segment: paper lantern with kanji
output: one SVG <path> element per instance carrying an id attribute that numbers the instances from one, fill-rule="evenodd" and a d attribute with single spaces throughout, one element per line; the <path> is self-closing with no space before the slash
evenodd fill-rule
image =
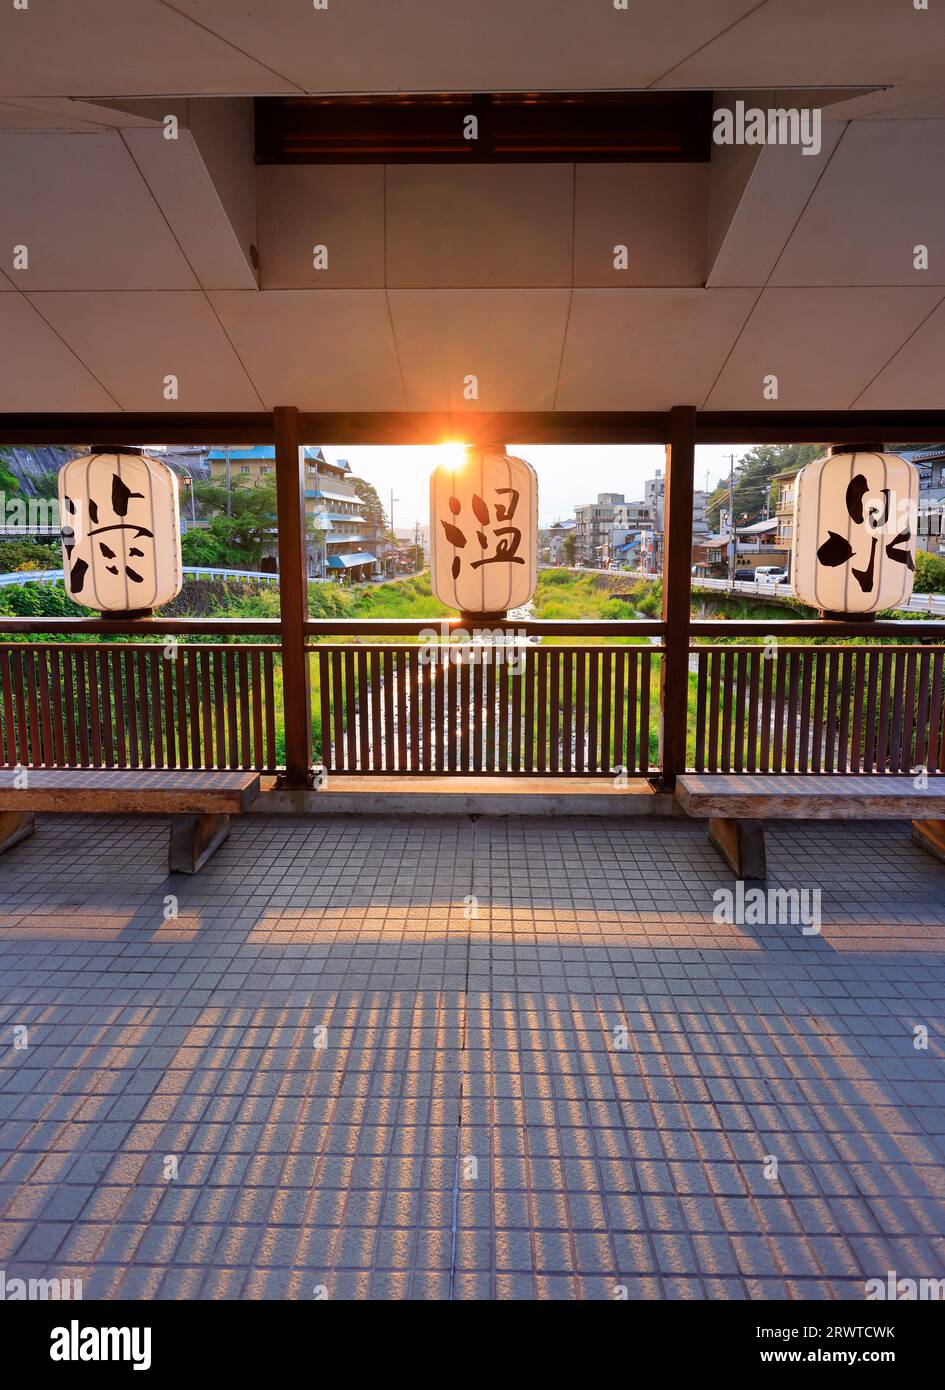
<path id="1" fill-rule="evenodd" d="M 440 465 L 431 476 L 430 546 L 432 588 L 439 601 L 464 613 L 498 615 L 529 602 L 537 584 L 538 522 L 537 474 L 530 464 L 499 449 L 469 449 L 455 464 Z"/>
<path id="2" fill-rule="evenodd" d="M 868 614 L 905 604 L 913 589 L 919 492 L 919 470 L 898 455 L 861 446 L 831 449 L 829 454 L 805 466 L 796 477 L 792 551 L 792 573 L 795 596 L 817 609 L 840 614 Z"/>
<path id="3" fill-rule="evenodd" d="M 174 598 L 181 589 L 182 567 L 177 476 L 167 465 L 134 449 L 97 449 L 64 465 L 59 474 L 59 496 L 65 589 L 76 602 L 105 613 L 144 614 Z"/>

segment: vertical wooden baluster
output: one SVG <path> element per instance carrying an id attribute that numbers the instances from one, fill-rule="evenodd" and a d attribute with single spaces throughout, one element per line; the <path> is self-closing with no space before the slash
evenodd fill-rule
<path id="1" fill-rule="evenodd" d="M 862 764 L 860 760 L 860 749 L 856 735 L 850 771 L 869 773 L 874 772 L 878 738 L 878 686 L 880 670 L 880 652 L 876 648 L 868 653 L 858 652 L 855 659 L 855 680 L 857 692 L 855 715 L 863 722 Z M 844 652 L 843 662 L 848 666 L 854 665 L 851 653 Z M 865 722 L 862 713 L 864 695 L 864 685 L 866 694 Z"/>
<path id="2" fill-rule="evenodd" d="M 319 677 L 319 701 L 321 732 L 320 737 L 320 763 L 327 770 L 332 770 L 334 766 L 332 751 L 332 728 L 331 673 L 329 651 L 325 645 L 320 645 L 317 650 Z"/>
<path id="3" fill-rule="evenodd" d="M 859 736 L 861 727 L 863 682 L 861 665 L 862 653 L 855 654 L 845 649 L 841 659 L 841 678 L 839 752 L 837 770 L 842 773 L 858 771 L 860 748 Z"/>
<path id="4" fill-rule="evenodd" d="M 214 750 L 214 708 L 212 692 L 212 675 L 211 671 L 212 653 L 209 648 L 201 647 L 199 653 L 201 697 L 200 704 L 203 745 L 203 768 L 212 769 L 216 762 Z"/>
<path id="5" fill-rule="evenodd" d="M 645 777 L 649 770 L 650 748 L 650 691 L 652 675 L 651 666 L 651 652 L 649 648 L 641 649 L 640 698 L 640 771 Z M 663 653 L 662 660 L 667 659 Z"/>
<path id="6" fill-rule="evenodd" d="M 614 718 L 611 769 L 625 765 L 623 758 L 625 718 L 625 688 L 627 653 L 627 648 L 616 648 L 613 653 L 614 667 L 614 683 L 613 700 Z"/>
<path id="7" fill-rule="evenodd" d="M 333 767 L 336 772 L 348 770 L 345 760 L 344 702 L 343 683 L 343 648 L 333 645 L 328 648 L 331 665 L 332 720 L 333 742 Z M 391 703 L 391 725 L 393 721 L 392 705 L 393 695 L 391 674 L 388 669 L 385 696 L 387 701 Z M 390 770 L 393 771 L 392 738 L 389 744 Z M 389 661 L 389 651 L 386 656 Z"/>
<path id="8" fill-rule="evenodd" d="M 941 740 L 942 728 L 943 701 L 943 651 L 936 651 L 932 657 L 931 688 L 929 716 L 927 763 L 930 773 L 944 770 L 938 757 Z"/>
<path id="9" fill-rule="evenodd" d="M 277 716 L 275 690 L 275 658 L 281 649 L 267 646 L 263 653 L 264 674 L 266 697 L 265 722 L 266 736 L 266 764 L 269 771 L 274 772 L 277 764 L 276 741 Z"/>
<path id="10" fill-rule="evenodd" d="M 357 688 L 356 717 L 358 729 L 358 771 L 367 772 L 370 768 L 370 702 L 367 652 L 363 646 L 357 650 Z"/>
<path id="11" fill-rule="evenodd" d="M 356 772 L 358 765 L 357 716 L 357 699 L 354 652 L 351 647 L 345 647 L 343 651 L 345 734 L 346 768 L 349 772 Z M 402 676 L 399 672 L 398 680 L 402 690 L 403 683 Z M 403 745 L 404 733 L 400 731 L 401 746 Z"/>
<path id="12" fill-rule="evenodd" d="M 708 768 L 710 772 L 718 772 L 720 767 L 719 727 L 721 707 L 721 680 L 723 651 L 720 647 L 710 650 L 710 673 L 709 732 Z"/>
<path id="13" fill-rule="evenodd" d="M 536 667 L 539 658 L 537 649 L 531 647 L 526 651 L 525 689 L 523 768 L 524 772 L 532 772 L 534 768 Z"/>
<path id="14" fill-rule="evenodd" d="M 780 773 L 784 770 L 784 729 L 785 707 L 785 687 L 787 668 L 787 652 L 779 647 L 776 652 L 774 660 L 773 684 L 774 684 L 772 771 Z"/>
<path id="15" fill-rule="evenodd" d="M 759 769 L 762 773 L 772 771 L 771 744 L 773 713 L 772 693 L 773 689 L 775 664 L 777 655 L 776 650 L 772 656 L 762 653 L 762 691 L 760 716 L 761 720 Z"/>
<path id="16" fill-rule="evenodd" d="M 261 650 L 255 646 L 250 653 L 250 684 L 252 703 L 252 756 L 251 767 L 260 772 L 266 768 L 263 728 L 263 695 L 261 673 Z"/>
<path id="17" fill-rule="evenodd" d="M 230 769 L 235 770 L 239 765 L 238 740 L 238 702 L 235 653 L 233 647 L 227 647 L 224 652 L 226 691 L 227 762 Z"/>
<path id="18" fill-rule="evenodd" d="M 123 668 L 120 649 L 112 646 L 109 656 L 111 667 L 111 682 L 115 721 L 115 749 L 117 766 L 124 769 L 129 766 L 127 756 L 127 734 L 126 730 L 128 705 L 123 682 Z"/>
<path id="19" fill-rule="evenodd" d="M 589 772 L 599 771 L 599 649 L 590 646 L 587 650 L 588 674 L 588 688 L 587 692 L 588 708 L 588 749 L 587 768 Z"/>
<path id="20" fill-rule="evenodd" d="M 836 764 L 836 737 L 839 661 L 837 651 L 830 648 L 827 659 L 826 694 L 826 719 L 824 769 L 828 774 L 833 772 Z"/>
<path id="21" fill-rule="evenodd" d="M 902 702 L 902 724 L 897 767 L 900 772 L 908 773 L 917 764 L 913 754 L 913 744 L 916 728 L 916 709 L 917 652 L 910 649 L 902 654 L 905 665 L 905 693 Z M 902 691 L 902 687 L 899 683 L 896 691 Z"/>
<path id="22" fill-rule="evenodd" d="M 473 725 L 472 748 L 472 766 L 474 771 L 482 772 L 483 717 L 483 704 L 482 681 L 484 668 L 482 660 L 483 648 L 472 650 L 473 663 L 469 668 L 472 691 L 472 721 Z"/>
<path id="23" fill-rule="evenodd" d="M 420 727 L 421 703 L 419 655 L 417 647 L 411 647 L 406 651 L 409 722 L 410 734 L 408 748 L 408 768 L 412 771 L 419 771 L 421 767 L 421 750 Z"/>
<path id="24" fill-rule="evenodd" d="M 174 663 L 165 657 L 162 647 L 155 656 L 156 665 L 160 673 L 160 681 L 163 693 L 164 727 L 164 736 L 167 766 L 172 769 L 177 766 L 176 745 L 176 703 L 174 683 Z"/>
<path id="25" fill-rule="evenodd" d="M 371 737 L 372 749 L 371 766 L 374 771 L 383 771 L 385 766 L 384 757 L 383 728 L 383 696 L 384 692 L 382 662 L 382 647 L 373 647 L 370 652 L 371 672 Z"/>
<path id="26" fill-rule="evenodd" d="M 96 651 L 95 660 L 98 676 L 100 696 L 102 742 L 102 761 L 106 767 L 114 767 L 113 712 L 113 705 L 107 651 L 103 646 Z"/>
<path id="27" fill-rule="evenodd" d="M 383 650 L 383 664 L 384 678 L 383 683 L 384 733 L 385 737 L 384 748 L 384 770 L 392 774 L 396 770 L 395 725 L 396 693 L 394 683 L 393 653 L 389 647 Z"/>
<path id="28" fill-rule="evenodd" d="M 174 691 L 176 710 L 176 741 L 181 767 L 190 767 L 190 724 L 188 718 L 188 649 L 184 646 L 178 645 L 174 659 Z"/>
<path id="29" fill-rule="evenodd" d="M 0 648 L 0 690 L 2 694 L 3 728 L 6 765 L 14 768 L 17 763 L 16 731 L 13 695 L 13 680 L 11 671 L 9 647 Z"/>
<path id="30" fill-rule="evenodd" d="M 697 657 L 697 704 L 695 738 L 695 772 L 705 772 L 706 723 L 708 664 L 709 654 L 704 648 L 699 650 Z"/>
<path id="31" fill-rule="evenodd" d="M 97 664 L 97 648 L 90 646 L 86 653 L 86 666 L 90 723 L 90 753 L 92 766 L 102 767 L 101 703 Z"/>
<path id="32" fill-rule="evenodd" d="M 237 675 L 239 726 L 239 764 L 244 770 L 251 769 L 253 762 L 251 740 L 251 715 L 248 664 L 248 654 L 245 646 L 237 648 Z"/>
<path id="33" fill-rule="evenodd" d="M 537 650 L 536 690 L 536 734 L 535 769 L 540 772 L 546 772 L 548 767 L 547 750 L 548 726 L 547 714 L 548 694 L 548 649 L 541 647 Z"/>
<path id="34" fill-rule="evenodd" d="M 576 670 L 575 707 L 575 768 L 577 772 L 584 772 L 588 766 L 586 758 L 586 718 L 587 712 L 586 689 L 586 680 L 588 648 L 577 648 L 574 653 Z"/>
<path id="35" fill-rule="evenodd" d="M 626 706 L 626 744 L 624 761 L 629 773 L 636 773 L 639 768 L 639 731 L 640 727 L 638 705 L 639 669 L 639 649 L 635 647 L 628 649 L 627 689 Z"/>
<path id="36" fill-rule="evenodd" d="M 54 739 L 54 753 L 56 766 L 63 767 L 66 763 L 64 705 L 63 698 L 63 686 L 61 672 L 61 663 L 67 660 L 66 649 L 49 648 L 50 658 L 51 699 Z M 117 664 L 118 653 L 116 649 L 115 658 Z"/>
<path id="37" fill-rule="evenodd" d="M 917 681 L 917 703 L 914 740 L 914 761 L 909 765 L 929 768 L 928 714 L 930 654 L 926 648 L 916 655 L 918 662 Z"/>
<path id="38" fill-rule="evenodd" d="M 566 648 L 561 652 L 561 694 L 560 713 L 561 769 L 565 772 L 572 772 L 574 763 L 573 748 L 574 733 L 573 728 L 574 707 L 573 690 L 574 671 L 573 652 Z"/>
<path id="39" fill-rule="evenodd" d="M 38 698 L 39 702 L 42 751 L 42 762 L 47 767 L 55 766 L 55 752 L 53 738 L 51 714 L 50 686 L 48 670 L 48 662 L 51 650 L 48 646 L 36 647 L 36 656 L 38 680 Z"/>
<path id="40" fill-rule="evenodd" d="M 471 668 L 468 658 L 470 654 L 468 648 L 464 652 L 464 659 L 459 669 L 459 709 L 458 713 L 460 741 L 460 770 L 467 773 L 470 769 L 470 764 L 471 680 Z"/>
<path id="41" fill-rule="evenodd" d="M 600 728 L 600 769 L 603 773 L 611 769 L 611 759 L 610 755 L 612 732 L 612 692 L 613 678 L 612 671 L 613 649 L 604 648 L 601 652 L 601 705 Z"/>
<path id="42" fill-rule="evenodd" d="M 747 712 L 747 661 L 749 653 L 744 647 L 735 651 L 735 721 L 733 763 L 734 771 L 741 773 L 744 769 L 745 724 Z"/>
<path id="43" fill-rule="evenodd" d="M 748 771 L 755 772 L 758 766 L 758 746 L 759 740 L 758 719 L 762 652 L 757 647 L 753 647 L 748 654 L 748 673 L 749 697 L 747 767 Z"/>
<path id="44" fill-rule="evenodd" d="M 497 716 L 497 682 L 505 677 L 505 649 L 500 643 L 496 643 L 489 651 L 489 660 L 486 667 L 485 724 L 486 734 L 485 767 L 487 772 L 494 773 L 497 767 L 496 750 Z"/>
<path id="45" fill-rule="evenodd" d="M 878 732 L 875 770 L 880 773 L 888 772 L 889 744 L 889 717 L 891 692 L 890 686 L 893 663 L 891 659 L 893 653 L 891 649 L 883 648 L 877 650 L 881 668 L 880 703 L 878 722 Z"/>
<path id="46" fill-rule="evenodd" d="M 814 677 L 813 716 L 811 734 L 811 770 L 818 774 L 823 768 L 823 736 L 826 656 L 822 648 L 814 652 Z"/>

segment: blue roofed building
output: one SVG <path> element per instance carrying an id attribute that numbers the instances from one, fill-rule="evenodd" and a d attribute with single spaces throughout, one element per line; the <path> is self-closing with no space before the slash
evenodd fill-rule
<path id="1" fill-rule="evenodd" d="M 309 575 L 314 578 L 346 578 L 352 582 L 366 580 L 381 572 L 380 556 L 384 540 L 381 528 L 370 522 L 354 485 L 349 463 L 345 458 L 330 463 L 319 446 L 307 446 L 302 451 L 305 459 L 304 492 L 306 516 L 317 533 L 310 541 L 308 549 Z M 275 451 L 272 445 L 215 447 L 208 454 L 213 481 L 221 482 L 229 475 L 231 485 L 258 485 L 275 472 Z"/>

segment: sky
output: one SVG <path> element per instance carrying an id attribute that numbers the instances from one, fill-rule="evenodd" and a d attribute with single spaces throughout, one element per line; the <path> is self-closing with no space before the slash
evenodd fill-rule
<path id="1" fill-rule="evenodd" d="M 666 465 L 663 446 L 581 446 L 508 444 L 508 452 L 528 460 L 537 470 L 539 490 L 539 524 L 543 527 L 573 516 L 576 505 L 594 500 L 599 492 L 622 492 L 628 501 L 643 499 L 645 481 Z M 429 523 L 429 474 L 445 458 L 438 446 L 325 447 L 324 453 L 331 462 L 347 457 L 353 474 L 373 483 L 390 518 L 392 489 L 395 497 L 393 509 L 395 527 L 399 530 Z M 710 491 L 729 469 L 729 454 L 734 454 L 736 463 L 750 445 L 734 446 L 699 446 L 696 451 L 695 486 L 704 490 L 708 473 Z"/>

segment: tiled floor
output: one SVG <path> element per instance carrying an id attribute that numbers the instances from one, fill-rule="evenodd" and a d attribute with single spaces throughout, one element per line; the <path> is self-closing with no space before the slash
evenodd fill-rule
<path id="1" fill-rule="evenodd" d="M 799 924 L 728 925 L 713 920 L 713 890 L 732 884 L 698 825 L 599 820 L 323 819 L 245 817 L 210 864 L 194 879 L 165 876 L 167 823 L 144 819 L 42 818 L 39 833 L 0 860 L 0 1268 L 7 1276 L 81 1278 L 87 1297 L 562 1297 L 861 1298 L 868 1277 L 945 1277 L 945 866 L 911 845 L 906 825 L 786 825 L 769 832 L 771 886 L 822 890 L 823 931 L 806 935 Z"/>

